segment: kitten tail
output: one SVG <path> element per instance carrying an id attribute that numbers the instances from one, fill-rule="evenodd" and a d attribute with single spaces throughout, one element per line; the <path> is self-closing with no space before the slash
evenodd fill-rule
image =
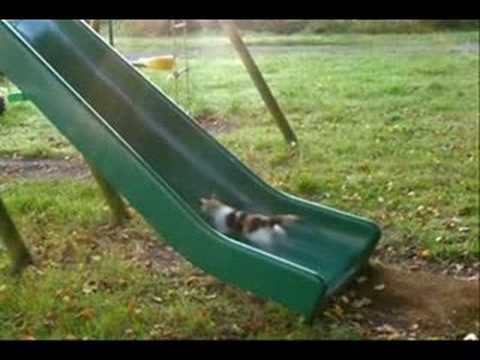
<path id="1" fill-rule="evenodd" d="M 285 215 L 276 215 L 272 217 L 272 219 L 275 224 L 284 225 L 290 225 L 300 220 L 300 217 L 296 215 L 287 214 Z"/>

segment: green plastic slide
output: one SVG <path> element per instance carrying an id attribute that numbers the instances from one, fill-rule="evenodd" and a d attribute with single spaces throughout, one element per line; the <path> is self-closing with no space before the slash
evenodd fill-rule
<path id="1" fill-rule="evenodd" d="M 279 302 L 311 319 L 325 300 L 349 280 L 367 262 L 381 235 L 379 227 L 371 221 L 297 198 L 272 188 L 250 170 L 203 129 L 179 107 L 82 21 L 60 20 L 9 20 L 0 22 L 0 68 L 69 140 L 144 217 L 176 250 L 195 265 L 218 278 L 264 298 Z M 236 208 L 265 214 L 290 213 L 300 215 L 304 220 L 288 228 L 288 241 L 280 241 L 272 248 L 264 249 L 242 240 L 225 236 L 211 227 L 200 210 L 200 199 L 213 193 Z"/>

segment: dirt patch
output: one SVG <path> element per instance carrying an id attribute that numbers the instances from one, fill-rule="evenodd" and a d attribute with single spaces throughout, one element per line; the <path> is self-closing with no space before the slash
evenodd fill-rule
<path id="1" fill-rule="evenodd" d="M 202 116 L 197 118 L 196 117 L 196 121 L 205 129 L 209 132 L 215 135 L 222 133 L 226 133 L 234 130 L 235 126 L 230 123 L 226 122 L 226 120 L 222 118 L 210 116 Z"/>
<path id="2" fill-rule="evenodd" d="M 181 263 L 186 261 L 183 257 L 174 251 L 174 249 L 166 243 L 159 241 L 156 234 L 150 233 L 140 234 L 132 231 L 125 227 L 112 227 L 108 225 L 98 228 L 94 235 L 90 240 L 98 250 L 103 251 L 110 248 L 122 253 L 122 257 L 127 260 L 141 265 L 142 267 L 164 273 L 178 268 Z M 130 208 L 131 213 L 135 213 L 134 209 Z"/>
<path id="3" fill-rule="evenodd" d="M 401 339 L 434 338 L 462 339 L 468 333 L 479 334 L 480 293 L 478 280 L 465 281 L 443 275 L 422 271 L 410 271 L 393 266 L 392 267 L 377 263 L 371 267 L 351 284 L 350 288 L 340 295 L 338 301 L 349 309 L 347 317 L 355 322 L 362 328 L 365 335 L 371 338 Z"/>
<path id="4" fill-rule="evenodd" d="M 458 279 L 469 280 L 479 280 L 480 274 L 480 259 L 473 256 L 467 258 L 452 260 L 447 260 L 439 258 L 428 257 L 426 258 L 421 256 L 421 252 L 416 246 L 404 247 L 401 253 L 396 249 L 389 247 L 385 248 L 380 246 L 376 250 L 374 254 L 373 259 L 389 265 L 402 268 L 413 271 L 421 270 L 433 273 L 451 276 Z"/>
<path id="5" fill-rule="evenodd" d="M 57 179 L 66 179 L 64 178 L 79 180 L 88 178 L 91 175 L 87 165 L 80 160 L 76 159 L 69 160 L 57 159 L 22 159 L 0 158 L 0 176 L 30 179 L 39 179 L 39 178 L 52 180 Z"/>

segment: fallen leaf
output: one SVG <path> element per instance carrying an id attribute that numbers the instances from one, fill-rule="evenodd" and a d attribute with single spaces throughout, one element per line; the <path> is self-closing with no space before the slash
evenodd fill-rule
<path id="1" fill-rule="evenodd" d="M 376 331 L 380 333 L 395 333 L 396 331 L 396 329 L 392 326 L 388 324 L 383 324 L 383 325 L 376 327 L 375 328 Z"/>
<path id="2" fill-rule="evenodd" d="M 473 333 L 469 333 L 469 334 L 465 336 L 463 340 L 479 340 L 478 336 L 477 335 Z"/>
<path id="3" fill-rule="evenodd" d="M 234 323 L 231 327 L 232 331 L 237 334 L 241 334 L 242 333 L 242 329 L 236 324 Z"/>
<path id="4" fill-rule="evenodd" d="M 365 276 L 361 276 L 357 278 L 356 281 L 356 282 L 360 284 L 366 282 L 368 279 L 369 278 Z"/>
<path id="5" fill-rule="evenodd" d="M 200 278 L 201 277 L 195 276 L 191 276 L 187 278 L 186 283 L 187 285 L 191 285 L 191 284 L 199 282 Z"/>
<path id="6" fill-rule="evenodd" d="M 337 320 L 338 320 L 336 316 L 335 315 L 331 310 L 328 310 L 323 312 L 323 315 L 331 319 L 336 321 Z"/>
<path id="7" fill-rule="evenodd" d="M 91 293 L 96 291 L 98 289 L 97 285 L 95 281 L 88 281 L 84 283 L 82 288 L 82 292 L 87 295 Z"/>
<path id="8" fill-rule="evenodd" d="M 410 327 L 410 330 L 417 330 L 419 327 L 420 326 L 416 323 L 414 324 Z"/>
<path id="9" fill-rule="evenodd" d="M 428 259 L 432 257 L 432 255 L 430 251 L 426 249 L 424 250 L 422 250 L 419 255 L 420 255 L 420 257 L 424 259 Z"/>
<path id="10" fill-rule="evenodd" d="M 385 338 L 388 340 L 395 340 L 400 338 L 401 336 L 401 334 L 399 333 L 394 333 L 389 335 Z"/>
<path id="11" fill-rule="evenodd" d="M 31 335 L 27 335 L 22 337 L 21 336 L 21 340 L 35 340 L 37 339 L 33 336 Z"/>
<path id="12" fill-rule="evenodd" d="M 160 297 L 156 296 L 153 296 L 152 298 L 154 302 L 158 303 L 160 303 L 158 304 L 163 303 L 164 300 Z"/>
<path id="13" fill-rule="evenodd" d="M 341 306 L 337 304 L 335 304 L 333 310 L 333 311 L 339 318 L 343 318 L 344 316 L 344 312 Z"/>
<path id="14" fill-rule="evenodd" d="M 362 314 L 358 313 L 354 313 L 353 316 L 354 319 L 357 320 L 363 320 L 364 318 L 364 316 Z"/>
<path id="15" fill-rule="evenodd" d="M 420 270 L 420 265 L 418 264 L 413 264 L 409 266 L 408 269 L 412 271 L 416 271 Z"/>
<path id="16" fill-rule="evenodd" d="M 353 307 L 356 308 L 361 308 L 369 305 L 372 304 L 372 300 L 366 297 L 361 298 L 363 299 L 358 299 L 353 301 L 352 304 Z"/>
<path id="17" fill-rule="evenodd" d="M 134 337 L 135 335 L 135 334 L 134 330 L 129 328 L 130 329 L 126 329 L 125 331 L 125 335 L 129 337 Z"/>
<path id="18" fill-rule="evenodd" d="M 86 308 L 81 311 L 81 312 L 76 316 L 85 320 L 92 320 L 95 318 L 96 314 L 96 313 L 95 309 L 90 307 L 91 308 Z"/>

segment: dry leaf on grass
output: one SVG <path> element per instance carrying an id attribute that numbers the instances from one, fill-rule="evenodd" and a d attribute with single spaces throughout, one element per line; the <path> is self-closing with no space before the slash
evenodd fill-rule
<path id="1" fill-rule="evenodd" d="M 369 305 L 372 304 L 372 300 L 366 297 L 362 297 L 364 298 L 354 300 L 352 303 L 352 306 L 355 308 L 361 308 Z"/>

